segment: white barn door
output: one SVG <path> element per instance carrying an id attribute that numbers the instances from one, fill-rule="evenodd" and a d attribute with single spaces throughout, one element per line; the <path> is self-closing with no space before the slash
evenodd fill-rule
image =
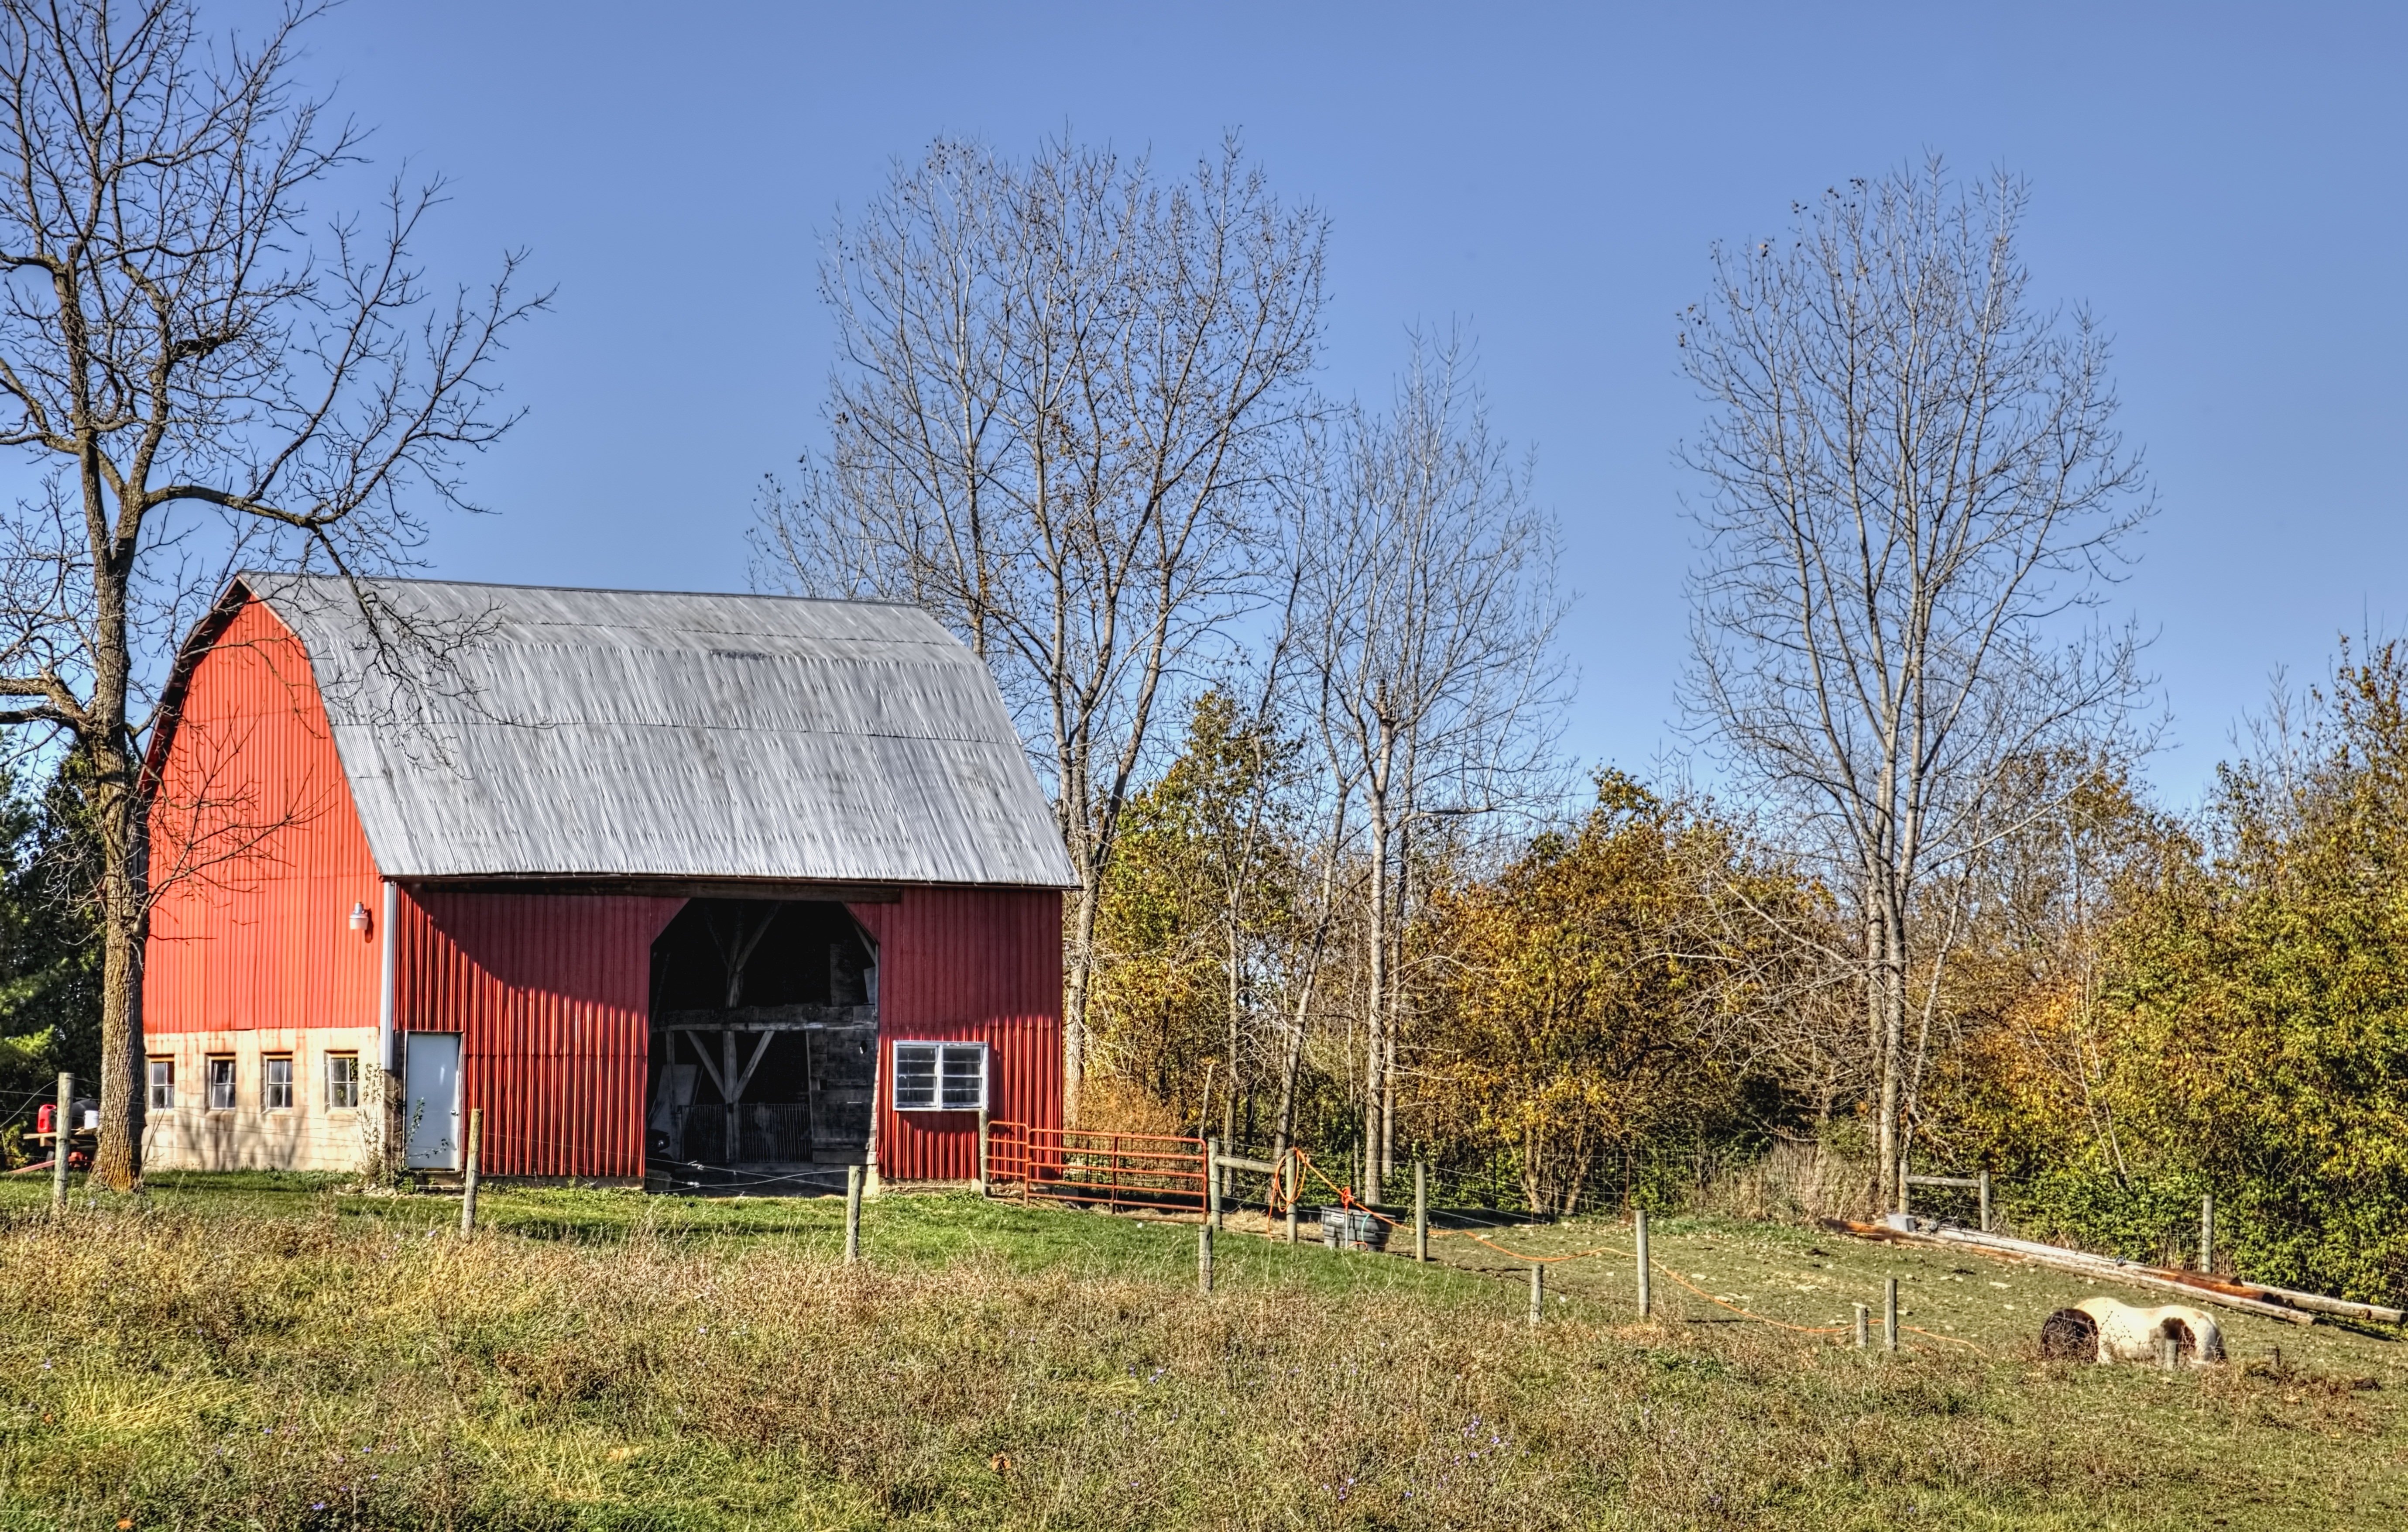
<path id="1" fill-rule="evenodd" d="M 405 1079 L 406 1167 L 412 1169 L 459 1169 L 460 1141 L 460 1033 L 412 1032 L 405 1034 Z"/>

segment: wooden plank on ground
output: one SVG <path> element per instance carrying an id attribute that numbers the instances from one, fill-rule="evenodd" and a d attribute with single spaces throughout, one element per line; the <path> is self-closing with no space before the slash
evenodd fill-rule
<path id="1" fill-rule="evenodd" d="M 2102 1281 L 2173 1294 L 2299 1325 L 2313 1324 L 2315 1315 L 2266 1300 L 2243 1296 L 2203 1283 L 2178 1280 L 2187 1273 L 2174 1273 L 2037 1243 L 1944 1228 L 1913 1232 L 1845 1220 L 1832 1220 L 1830 1225 L 1855 1237 L 1936 1249 L 1975 1252 L 2000 1260 L 2042 1266 Z"/>

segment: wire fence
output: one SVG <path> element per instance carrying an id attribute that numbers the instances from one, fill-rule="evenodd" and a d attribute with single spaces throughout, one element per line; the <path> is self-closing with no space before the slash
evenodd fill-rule
<path id="1" fill-rule="evenodd" d="M 1040 1128 L 999 1120 L 989 1124 L 980 1181 L 985 1192 L 1034 1205 L 1198 1214 L 1211 1223 L 1222 1207 L 1222 1186 L 1234 1169 L 1262 1178 L 1266 1189 L 1259 1202 L 1268 1221 L 1295 1215 L 1316 1182 L 1344 1217 L 1368 1216 L 1391 1230 L 1410 1232 L 1419 1241 L 1462 1239 L 1531 1269 L 1603 1259 L 1640 1260 L 1637 1248 L 1610 1244 L 1549 1254 L 1515 1249 L 1477 1227 L 1432 1227 L 1422 1209 L 1412 1224 L 1362 1199 L 1349 1180 L 1334 1179 L 1308 1150 L 1297 1146 L 1273 1164 L 1220 1155 L 1211 1140 L 1188 1137 Z M 647 1164 L 646 1184 L 668 1191 L 840 1192 L 854 1167 L 838 1165 L 767 1169 L 699 1162 L 656 1160 Z M 1738 1318 L 1801 1335 L 1847 1334 L 1854 1326 L 1800 1324 L 1761 1313 L 1708 1291 L 1651 1253 L 1646 1269 Z M 1909 1324 L 1897 1330 L 1986 1354 L 1975 1342 Z M 488 1123 L 484 1137 L 487 1149 L 517 1137 Z M 45 1095 L 36 1091 L 19 1098 L 20 1107 Z"/>
<path id="2" fill-rule="evenodd" d="M 1416 1229 L 1416 1236 L 1433 1238 L 1462 1238 L 1527 1266 L 1554 1266 L 1612 1255 L 1637 1262 L 1637 1250 L 1606 1245 L 1550 1255 L 1514 1251 L 1473 1229 Z M 1799 1334 L 1844 1334 L 1853 1332 L 1854 1325 L 1803 1326 L 1758 1313 L 1701 1289 L 1676 1269 L 1650 1257 L 1648 1268 L 1713 1304 L 1742 1318 Z M 1296 1154 L 1308 1172 L 1339 1196 L 1341 1207 L 1361 1209 L 1392 1228 L 1403 1229 L 1401 1221 L 1355 1200 L 1352 1189 L 1333 1181 L 1299 1150 Z M 1911 1325 L 1899 1325 L 1900 1330 L 1987 1354 L 1984 1348 L 1971 1341 Z"/>
<path id="3" fill-rule="evenodd" d="M 1424 1203 L 1412 1224 L 1362 1200 L 1352 1184 L 1330 1176 L 1309 1151 L 1295 1147 L 1271 1163 L 1221 1157 L 1212 1142 L 1196 1138 L 1034 1129 L 1018 1123 L 991 1124 L 984 1183 L 990 1194 L 1034 1204 L 1197 1214 L 1209 1231 L 1225 1209 L 1221 1184 L 1233 1164 L 1263 1182 L 1262 1209 L 1268 1222 L 1295 1217 L 1316 1183 L 1340 1210 L 1341 1225 L 1365 1215 L 1390 1229 L 1412 1234 L 1418 1257 L 1424 1240 L 1463 1239 L 1517 1263 L 1525 1269 L 1610 1258 L 1639 1262 L 1637 1249 L 1609 1244 L 1553 1254 L 1516 1250 L 1475 1227 L 1431 1227 Z M 1848 1335 L 1855 1325 L 1802 1325 L 1756 1311 L 1705 1290 L 1680 1271 L 1649 1256 L 1647 1270 L 1740 1319 L 1805 1335 Z M 1986 1354 L 1978 1343 L 1917 1326 L 1892 1324 L 1893 1339 L 1902 1333 Z"/>

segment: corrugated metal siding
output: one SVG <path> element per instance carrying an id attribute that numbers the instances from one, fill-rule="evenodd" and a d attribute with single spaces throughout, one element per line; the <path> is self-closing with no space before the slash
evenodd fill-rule
<path id="1" fill-rule="evenodd" d="M 265 609 L 253 602 L 236 614 L 217 646 L 195 668 L 152 824 L 151 878 L 163 890 L 151 916 L 144 975 L 143 1013 L 145 1031 L 159 1036 L 216 1029 L 374 1026 L 377 1023 L 379 951 L 375 934 L 351 930 L 347 921 L 355 903 L 380 909 L 380 882 L 301 644 Z"/>
<path id="2" fill-rule="evenodd" d="M 1062 896 L 1053 890 L 913 890 L 897 903 L 850 907 L 878 942 L 882 1052 L 879 1110 L 879 1155 L 881 1177 L 900 1180 L 966 1180 L 975 1175 L 975 1113 L 897 1113 L 893 1111 L 888 1047 L 896 1039 L 985 1041 L 991 1056 L 990 1110 L 993 1117 L 1052 1128 L 1061 1124 Z"/>
<path id="3" fill-rule="evenodd" d="M 452 893 L 408 890 L 400 903 L 402 938 L 395 1011 L 402 1029 L 463 1033 L 463 1110 L 484 1108 L 485 1165 L 493 1175 L 613 1178 L 642 1176 L 651 944 L 684 902 L 678 899 Z"/>

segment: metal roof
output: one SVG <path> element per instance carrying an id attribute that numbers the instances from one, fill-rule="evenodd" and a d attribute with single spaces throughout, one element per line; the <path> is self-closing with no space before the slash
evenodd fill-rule
<path id="1" fill-rule="evenodd" d="M 239 580 L 303 641 L 379 871 L 397 879 L 549 877 L 724 879 L 1073 887 L 1076 880 L 1050 809 L 988 671 L 925 612 L 907 606 L 765 596 L 564 589 L 381 580 L 246 574 Z M 394 618 L 380 642 L 362 602 Z"/>

